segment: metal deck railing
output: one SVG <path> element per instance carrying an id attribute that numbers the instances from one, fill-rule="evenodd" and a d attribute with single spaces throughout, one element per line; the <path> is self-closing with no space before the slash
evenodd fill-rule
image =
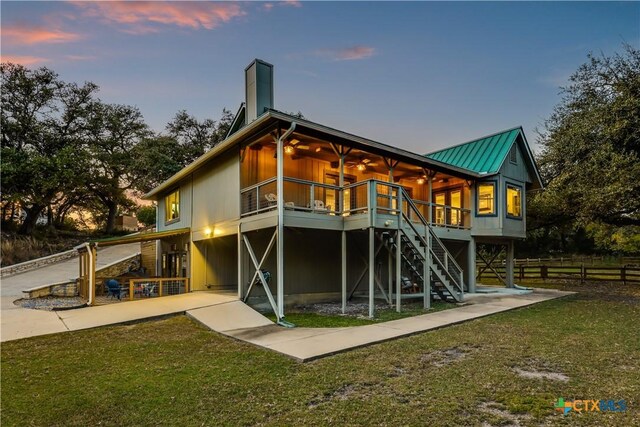
<path id="1" fill-rule="evenodd" d="M 346 185 L 342 187 L 284 176 L 284 208 L 290 210 L 346 216 L 374 212 L 385 214 L 398 215 L 400 211 L 398 207 L 398 191 L 405 191 L 400 185 L 372 179 Z M 407 209 L 407 197 L 403 202 L 403 211 L 408 213 L 411 219 L 419 222 L 416 212 L 423 218 L 431 218 L 430 226 L 463 229 L 470 229 L 470 210 L 413 199 L 415 213 Z M 249 216 L 276 209 L 277 201 L 276 178 L 273 177 L 241 190 L 241 217 Z"/>

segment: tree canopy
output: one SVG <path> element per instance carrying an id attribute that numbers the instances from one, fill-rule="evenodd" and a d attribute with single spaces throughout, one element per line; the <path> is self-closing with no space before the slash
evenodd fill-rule
<path id="1" fill-rule="evenodd" d="M 27 234 L 32 233 L 37 221 L 46 215 L 50 226 L 61 225 L 71 210 L 78 209 L 91 212 L 94 220 L 108 233 L 114 231 L 116 215 L 136 211 L 133 195 L 146 192 L 172 175 L 223 140 L 233 120 L 232 114 L 225 108 L 219 121 L 209 119 L 199 120 L 182 109 L 166 127 L 166 133 L 155 133 L 148 128 L 141 113 L 136 107 L 105 103 L 97 97 L 98 86 L 89 82 L 79 85 L 62 81 L 54 71 L 45 67 L 32 70 L 17 64 L 3 63 L 1 67 L 2 81 L 2 183 L 2 219 L 6 221 L 8 206 L 13 211 L 16 206 L 24 213 L 24 218 L 20 218 L 20 232 Z"/>
<path id="2" fill-rule="evenodd" d="M 562 99 L 544 125 L 539 141 L 543 148 L 538 160 L 544 179 L 547 183 L 546 189 L 530 198 L 529 214 L 532 233 L 559 231 L 563 234 L 571 234 L 578 228 L 596 240 L 597 247 L 633 251 L 633 245 L 629 246 L 640 225 L 640 50 L 625 44 L 622 52 L 610 56 L 589 54 L 588 59 L 569 79 L 569 85 L 561 89 Z M 640 244 L 634 250 L 640 250 Z"/>

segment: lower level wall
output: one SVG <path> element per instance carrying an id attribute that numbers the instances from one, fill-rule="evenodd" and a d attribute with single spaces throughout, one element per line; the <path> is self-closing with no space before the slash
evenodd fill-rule
<path id="1" fill-rule="evenodd" d="M 302 304 L 314 300 L 339 299 L 341 294 L 341 273 L 342 269 L 341 240 L 342 231 L 319 230 L 295 228 L 286 228 L 284 239 L 284 265 L 285 269 L 284 288 L 287 304 L 297 301 Z M 232 235 L 199 241 L 192 244 L 192 290 L 219 290 L 236 292 L 238 288 L 237 257 L 237 235 Z M 357 293 L 368 292 L 368 230 L 347 231 L 347 288 L 349 293 L 354 287 Z M 258 263 L 261 260 L 274 232 L 274 228 L 245 232 Z M 465 284 L 468 252 L 468 241 L 445 240 L 445 244 L 465 273 Z M 376 257 L 374 268 L 376 275 L 386 290 L 388 286 L 389 266 L 389 254 L 383 247 Z M 241 263 L 243 296 L 255 271 L 249 252 L 243 242 Z M 277 249 L 275 242 L 261 268 L 270 272 L 270 280 L 269 285 L 273 295 L 276 295 L 277 273 L 276 257 Z M 264 299 L 265 294 L 260 284 L 252 289 L 251 296 L 260 299 Z M 381 244 L 376 238 L 375 243 L 377 247 Z"/>

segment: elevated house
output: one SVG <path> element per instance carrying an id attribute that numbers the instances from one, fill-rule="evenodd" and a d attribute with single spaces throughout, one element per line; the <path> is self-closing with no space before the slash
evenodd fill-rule
<path id="1" fill-rule="evenodd" d="M 224 141 L 144 196 L 157 202 L 158 275 L 164 277 L 189 277 L 189 289 L 237 293 L 238 297 L 249 302 L 268 302 L 280 319 L 290 304 L 326 300 L 342 301 L 344 308 L 353 297 L 368 298 L 371 317 L 378 299 L 401 308 L 404 300 L 421 299 L 427 308 L 433 298 L 461 302 L 466 292 L 475 292 L 476 244 L 481 243 L 506 244 L 508 261 L 513 258 L 513 240 L 525 238 L 526 192 L 543 185 L 521 126 L 426 155 L 408 151 L 274 110 L 273 66 L 257 59 L 245 69 L 245 98 Z M 513 286 L 513 272 L 509 270 L 506 281 Z"/>

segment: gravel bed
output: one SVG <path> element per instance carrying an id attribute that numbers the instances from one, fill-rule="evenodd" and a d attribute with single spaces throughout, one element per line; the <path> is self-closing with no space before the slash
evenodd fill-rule
<path id="1" fill-rule="evenodd" d="M 306 312 L 317 313 L 328 315 L 342 315 L 342 307 L 341 303 L 318 303 L 316 304 L 311 304 L 295 306 L 294 311 L 306 313 Z M 368 302 L 348 302 L 346 307 L 345 316 L 357 316 L 355 317 L 363 316 L 368 317 L 369 307 Z M 389 304 L 376 304 L 376 311 L 389 309 Z"/>
<path id="2" fill-rule="evenodd" d="M 43 310 L 49 311 L 70 309 L 82 307 L 86 305 L 85 301 L 79 297 L 57 297 L 50 296 L 46 297 L 32 298 L 20 299 L 14 302 L 18 306 L 25 308 Z"/>

